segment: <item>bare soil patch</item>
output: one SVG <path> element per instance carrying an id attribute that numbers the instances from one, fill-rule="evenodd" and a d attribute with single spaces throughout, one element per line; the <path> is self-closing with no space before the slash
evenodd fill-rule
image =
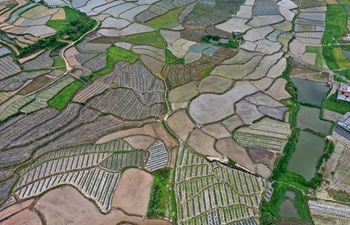
<path id="1" fill-rule="evenodd" d="M 198 88 L 199 92 L 202 93 L 216 93 L 220 94 L 224 92 L 231 86 L 233 82 L 232 80 L 217 76 L 214 76 L 210 75 L 202 80 L 199 85 Z"/>
<path id="2" fill-rule="evenodd" d="M 0 212 L 0 220 L 4 219 L 5 218 L 9 217 L 18 212 L 28 207 L 33 203 L 33 199 L 32 199 L 19 203 L 20 204 L 15 204 L 1 211 Z"/>
<path id="3" fill-rule="evenodd" d="M 197 81 L 193 81 L 186 84 L 180 86 L 173 89 L 169 92 L 169 101 L 173 103 L 178 102 L 183 102 L 188 101 L 199 94 L 198 90 L 197 89 L 198 83 Z"/>
<path id="4" fill-rule="evenodd" d="M 1 223 L 1 224 L 6 225 L 17 225 L 21 224 L 30 225 L 41 225 L 42 223 L 40 218 L 37 213 L 29 210 L 30 209 L 26 209 L 12 216 Z"/>
<path id="5" fill-rule="evenodd" d="M 286 99 L 290 98 L 292 96 L 285 90 L 285 86 L 287 83 L 288 82 L 284 79 L 282 78 L 278 78 L 273 84 L 266 92 L 266 94 L 270 95 L 273 98 L 279 101 L 279 100 Z"/>
<path id="6" fill-rule="evenodd" d="M 123 209 L 128 213 L 146 216 L 147 212 L 148 205 L 150 197 L 150 194 L 153 182 L 153 176 L 150 174 L 142 170 L 131 168 L 133 169 L 128 169 L 124 171 L 121 177 L 113 196 L 112 207 L 119 207 Z"/>
<path id="7" fill-rule="evenodd" d="M 216 146 L 215 146 L 218 152 L 222 153 L 224 155 L 229 157 L 235 161 L 240 165 L 246 168 L 251 171 L 255 171 L 255 165 L 254 163 L 249 156 L 245 148 L 242 147 L 236 143 L 233 139 L 234 138 L 225 138 L 217 141 Z"/>
<path id="8" fill-rule="evenodd" d="M 24 95 L 32 92 L 39 89 L 40 88 L 44 86 L 54 80 L 54 78 L 50 76 L 43 75 L 36 78 L 19 92 L 19 94 Z"/>
<path id="9" fill-rule="evenodd" d="M 53 15 L 51 18 L 51 20 L 63 20 L 67 17 L 66 16 L 65 12 L 63 8 L 59 8 L 58 12 L 54 14 Z"/>
<path id="10" fill-rule="evenodd" d="M 234 116 L 227 119 L 222 122 L 222 123 L 226 128 L 227 129 L 231 132 L 233 132 L 235 129 L 244 125 L 243 121 L 236 115 L 234 115 Z"/>
<path id="11" fill-rule="evenodd" d="M 138 149 L 147 149 L 157 140 L 154 138 L 149 136 L 141 135 L 133 135 L 135 136 L 130 136 L 123 139 L 130 144 L 133 148 Z"/>
<path id="12" fill-rule="evenodd" d="M 169 127 L 174 133 L 177 137 L 179 137 L 182 141 L 186 141 L 189 134 L 195 127 L 195 125 L 192 121 L 188 116 L 186 112 L 186 110 L 179 110 L 172 114 L 171 114 L 167 121 L 167 123 Z"/>
<path id="13" fill-rule="evenodd" d="M 223 156 L 217 152 L 214 147 L 215 139 L 212 137 L 202 132 L 200 129 L 196 128 L 190 135 L 188 139 L 187 143 L 192 149 L 200 154 L 213 157 L 217 157 L 221 158 Z"/>
<path id="14" fill-rule="evenodd" d="M 165 220 L 150 220 L 139 217 L 126 216 L 122 211 L 113 208 L 110 213 L 106 215 L 101 214 L 93 203 L 85 198 L 75 189 L 72 187 L 66 186 L 51 191 L 41 197 L 35 207 L 43 214 L 48 225 L 65 225 L 69 224 L 73 225 L 114 225 L 123 222 L 133 223 L 142 225 L 149 224 L 154 224 L 171 225 L 171 223 Z"/>
<path id="15" fill-rule="evenodd" d="M 265 77 L 261 79 L 256 81 L 251 81 L 251 82 L 256 88 L 260 90 L 260 91 L 265 90 L 271 85 L 274 80 L 271 78 Z"/>
<path id="16" fill-rule="evenodd" d="M 228 137 L 230 137 L 233 135 L 220 123 L 216 123 L 212 124 L 206 125 L 202 127 L 202 131 L 207 134 L 217 139 Z"/>
<path id="17" fill-rule="evenodd" d="M 26 57 L 22 58 L 18 60 L 20 63 L 23 63 L 30 60 L 35 58 L 39 55 L 45 51 L 46 50 L 43 50 L 39 51 Z"/>
<path id="18" fill-rule="evenodd" d="M 252 159 L 255 163 L 262 163 L 268 165 L 270 169 L 272 169 L 274 168 L 274 164 L 276 159 L 281 156 L 281 153 L 273 152 L 262 149 L 250 148 L 249 151 L 249 153 Z"/>
<path id="19" fill-rule="evenodd" d="M 96 143 L 105 143 L 116 139 L 130 136 L 135 135 L 148 135 L 158 139 L 161 139 L 165 144 L 167 148 L 172 148 L 176 146 L 177 146 L 177 142 L 170 136 L 164 128 L 161 122 L 155 122 L 157 123 L 153 123 L 147 124 L 140 128 L 136 128 L 120 131 L 113 133 L 109 134 L 98 139 Z"/>

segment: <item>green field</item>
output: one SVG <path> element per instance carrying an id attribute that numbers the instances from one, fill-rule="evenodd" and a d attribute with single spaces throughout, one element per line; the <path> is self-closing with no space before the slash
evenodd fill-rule
<path id="1" fill-rule="evenodd" d="M 152 32 L 137 34 L 126 36 L 120 38 L 120 41 L 127 42 L 133 45 L 149 45 L 160 48 L 164 48 L 165 44 L 164 40 L 163 39 L 156 31 Z"/>
<path id="2" fill-rule="evenodd" d="M 147 25 L 154 28 L 164 28 L 168 25 L 175 22 L 178 22 L 178 16 L 185 7 L 181 7 L 170 11 L 147 22 L 146 21 L 146 25 Z"/>
<path id="3" fill-rule="evenodd" d="M 103 69 L 94 73 L 89 76 L 86 76 L 82 77 L 83 80 L 88 81 L 92 80 L 95 77 L 106 74 L 112 71 L 113 67 L 116 62 L 121 61 L 132 63 L 136 62 L 139 59 L 139 55 L 130 51 L 124 49 L 113 45 L 107 49 L 107 66 Z"/>
<path id="4" fill-rule="evenodd" d="M 52 107 L 56 108 L 60 110 L 64 108 L 66 106 L 77 91 L 84 86 L 84 85 L 85 84 L 80 81 L 75 81 L 66 87 L 60 92 L 50 100 L 48 101 L 48 105 Z"/>

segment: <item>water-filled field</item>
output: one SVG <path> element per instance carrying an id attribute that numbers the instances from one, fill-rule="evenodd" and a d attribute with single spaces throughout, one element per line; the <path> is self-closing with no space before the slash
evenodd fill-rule
<path id="1" fill-rule="evenodd" d="M 288 164 L 288 170 L 296 173 L 302 175 L 308 182 L 315 176 L 316 170 L 317 165 L 320 158 L 324 152 L 326 144 L 324 139 L 313 134 L 305 131 L 300 131 L 295 151 L 294 151 Z"/>
<path id="2" fill-rule="evenodd" d="M 292 191 L 287 190 L 285 194 L 284 198 L 279 208 L 278 214 L 282 217 L 285 218 L 300 218 L 300 216 L 298 210 L 295 208 L 294 203 L 296 197 L 296 193 Z"/>
<path id="3" fill-rule="evenodd" d="M 329 89 L 326 85 L 326 83 L 314 81 L 295 78 L 292 78 L 294 84 L 298 89 L 298 100 L 299 102 L 312 104 L 321 106 L 323 98 L 328 91 Z"/>
<path id="4" fill-rule="evenodd" d="M 321 132 L 325 134 L 329 134 L 329 133 L 332 123 L 327 121 L 320 120 L 319 115 L 320 117 L 320 109 L 311 107 L 301 106 L 300 109 L 297 114 L 297 126 L 301 128 L 309 128 L 317 132 Z"/>

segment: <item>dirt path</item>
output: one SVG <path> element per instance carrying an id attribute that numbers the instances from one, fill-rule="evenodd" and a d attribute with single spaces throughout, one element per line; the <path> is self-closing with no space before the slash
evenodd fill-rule
<path id="1" fill-rule="evenodd" d="M 60 55 L 60 56 L 64 61 L 66 65 L 66 70 L 65 74 L 69 73 L 72 69 L 69 64 L 68 61 L 64 55 L 64 52 L 69 48 L 79 41 L 89 33 L 94 31 L 99 27 L 100 23 L 99 20 L 95 27 L 91 30 L 88 31 L 84 34 L 78 39 L 77 40 L 72 42 L 61 50 Z M 81 79 L 77 77 L 77 79 L 81 80 Z"/>

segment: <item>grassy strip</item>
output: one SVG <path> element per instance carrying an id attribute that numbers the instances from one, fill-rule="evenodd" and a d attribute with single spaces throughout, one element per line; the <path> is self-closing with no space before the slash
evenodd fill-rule
<path id="1" fill-rule="evenodd" d="M 320 47 L 311 46 L 307 46 L 306 48 L 306 52 L 311 53 L 315 53 L 316 55 L 316 60 L 315 65 L 319 67 L 323 67 L 324 59 L 323 55 L 322 54 L 322 48 Z"/>
<path id="2" fill-rule="evenodd" d="M 344 67 L 344 54 L 339 54 L 340 48 L 334 47 L 339 43 L 343 42 L 341 38 L 344 35 L 348 33 L 348 31 L 346 27 L 348 18 L 347 14 L 343 5 L 327 5 L 326 20 L 326 27 L 325 32 L 322 39 L 323 49 L 323 55 L 326 62 L 330 70 L 334 70 L 340 67 Z M 350 78 L 350 70 L 336 72 L 345 77 Z M 335 77 L 336 80 L 339 80 L 339 78 Z"/>
<path id="3" fill-rule="evenodd" d="M 50 100 L 49 99 L 48 105 L 52 107 L 56 108 L 60 110 L 64 108 L 68 103 L 76 92 L 84 86 L 84 85 L 85 84 L 80 81 L 75 81 L 66 87 L 60 92 L 56 95 Z"/>
<path id="4" fill-rule="evenodd" d="M 139 58 L 139 55 L 130 51 L 124 49 L 113 45 L 107 49 L 107 65 L 105 68 L 90 75 L 81 77 L 84 81 L 90 81 L 95 77 L 106 74 L 112 71 L 115 63 L 119 61 L 123 61 L 127 62 L 132 63 L 136 62 Z"/>
<path id="5" fill-rule="evenodd" d="M 170 64 L 175 64 L 173 63 L 182 64 L 185 62 L 184 58 L 177 58 L 169 49 L 165 49 L 165 63 L 169 65 Z"/>
<path id="6" fill-rule="evenodd" d="M 154 28 L 166 28 L 166 26 L 172 23 L 177 22 L 178 22 L 178 16 L 185 7 L 184 5 L 183 7 L 177 8 L 168 12 L 149 21 L 145 23 L 147 25 Z"/>
<path id="7" fill-rule="evenodd" d="M 261 220 L 262 224 L 267 225 L 271 225 L 275 224 L 274 218 L 281 218 L 278 213 L 281 204 L 285 198 L 286 191 L 293 191 L 296 195 L 294 203 L 294 207 L 299 211 L 300 218 L 291 218 L 292 220 L 299 221 L 311 221 L 309 214 L 309 210 L 307 204 L 307 199 L 300 190 L 296 189 L 285 184 L 279 183 L 273 183 L 274 193 L 271 198 L 270 202 L 268 204 L 264 199 L 261 210 L 262 215 Z"/>
<path id="8" fill-rule="evenodd" d="M 334 200 L 342 202 L 350 202 L 350 194 L 348 192 L 340 190 L 341 191 L 333 190 L 335 189 L 332 189 L 328 190 L 328 192 Z"/>
<path id="9" fill-rule="evenodd" d="M 214 69 L 214 67 L 210 67 L 205 69 L 204 69 L 201 77 L 202 79 L 208 76 Z"/>
<path id="10" fill-rule="evenodd" d="M 59 56 L 54 56 L 53 58 L 52 56 L 53 62 L 53 67 L 65 67 L 65 63 L 63 59 Z"/>
<path id="11" fill-rule="evenodd" d="M 337 99 L 337 93 L 335 93 L 328 97 L 323 103 L 323 107 L 332 111 L 339 112 L 337 113 L 345 114 L 345 113 L 350 111 L 350 103 L 346 102 L 342 100 Z"/>
<path id="12" fill-rule="evenodd" d="M 163 168 L 165 169 L 158 170 L 152 173 L 154 177 L 154 179 L 151 194 L 149 203 L 148 207 L 147 216 L 149 218 L 164 218 L 165 216 L 167 194 L 170 191 L 167 191 L 167 184 L 168 184 L 171 173 L 172 168 Z"/>
<path id="13" fill-rule="evenodd" d="M 160 48 L 164 48 L 165 44 L 164 40 L 160 36 L 155 30 L 154 32 L 152 32 L 137 34 L 126 36 L 121 37 L 120 40 L 124 42 L 127 42 L 133 45 L 149 45 Z"/>

